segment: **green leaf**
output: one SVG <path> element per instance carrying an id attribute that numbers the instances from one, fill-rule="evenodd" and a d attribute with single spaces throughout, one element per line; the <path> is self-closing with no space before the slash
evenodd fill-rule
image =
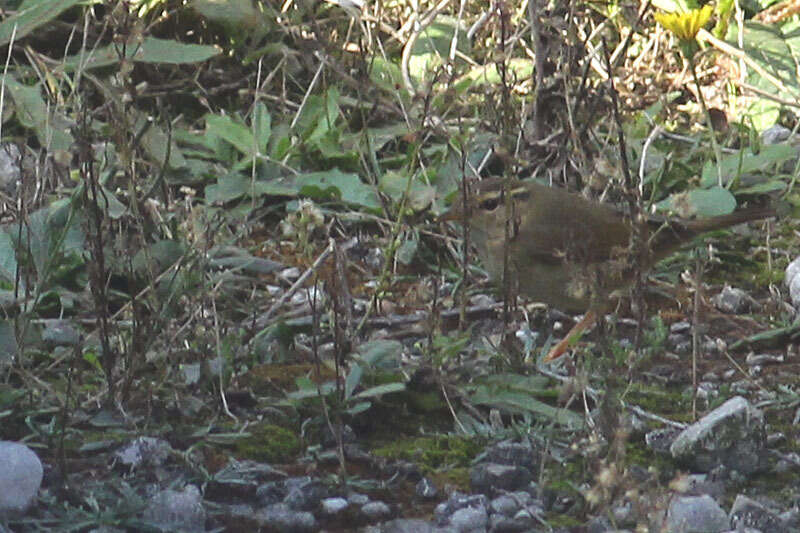
<path id="1" fill-rule="evenodd" d="M 365 401 L 356 404 L 349 408 L 345 411 L 348 415 L 352 416 L 366 411 L 371 407 L 371 402 Z"/>
<path id="2" fill-rule="evenodd" d="M 4 366 L 12 362 L 13 358 L 17 355 L 18 347 L 14 333 L 14 326 L 12 321 L 6 320 L 0 322 L 0 363 Z"/>
<path id="3" fill-rule="evenodd" d="M 133 257 L 133 268 L 138 272 L 143 273 L 148 272 L 148 260 L 156 270 L 155 274 L 159 274 L 177 262 L 186 251 L 185 244 L 181 242 L 166 239 L 155 242 L 146 249 L 141 250 Z"/>
<path id="4" fill-rule="evenodd" d="M 260 101 L 255 108 L 253 116 L 253 127 L 258 148 L 261 153 L 266 153 L 271 134 L 271 117 L 265 105 Z"/>
<path id="5" fill-rule="evenodd" d="M 132 39 L 125 46 L 125 59 L 143 63 L 158 64 L 172 64 L 177 65 L 198 63 L 220 54 L 222 50 L 217 46 L 186 43 L 152 37 L 146 37 L 139 43 Z M 79 67 L 83 69 L 94 69 L 117 64 L 120 60 L 120 46 L 113 44 L 99 48 L 90 53 L 80 53 L 66 58 L 62 64 L 65 71 L 73 71 Z"/>
<path id="6" fill-rule="evenodd" d="M 398 94 L 406 100 L 408 99 L 408 92 L 404 89 L 398 89 L 398 87 L 404 88 L 401 70 L 398 66 L 378 55 L 370 63 L 370 69 L 369 73 L 370 79 L 376 86 L 393 95 Z M 408 128 L 403 123 L 403 126 L 407 134 Z"/>
<path id="7" fill-rule="evenodd" d="M 38 84 L 34 86 L 26 86 L 19 83 L 11 76 L 5 76 L 5 84 L 14 103 L 15 116 L 24 127 L 34 130 L 41 145 L 45 147 L 52 152 L 57 150 L 68 151 L 73 143 L 73 138 L 69 131 L 72 124 L 65 116 L 55 111 L 43 101 Z"/>
<path id="8" fill-rule="evenodd" d="M 117 196 L 103 186 L 102 189 L 102 193 L 98 199 L 98 204 L 102 210 L 106 212 L 110 218 L 116 220 L 122 217 L 127 211 L 127 207 L 115 197 Z"/>
<path id="9" fill-rule="evenodd" d="M 782 181 L 777 179 L 773 179 L 748 186 L 739 187 L 736 192 L 741 195 L 750 194 L 764 194 L 777 191 L 783 191 L 788 187 L 787 182 Z"/>
<path id="10" fill-rule="evenodd" d="M 239 120 L 235 120 L 229 116 L 213 115 L 206 115 L 206 128 L 209 133 L 216 135 L 223 139 L 235 147 L 240 152 L 245 155 L 252 156 L 256 148 L 255 140 L 249 127 Z"/>
<path id="11" fill-rule="evenodd" d="M 797 75 L 796 65 L 800 62 L 800 36 L 796 20 L 785 24 L 767 25 L 752 21 L 745 22 L 740 36 L 740 25 L 734 24 L 729 26 L 726 39 L 729 44 L 738 48 L 741 41 L 743 43 L 742 50 L 747 57 L 758 65 L 760 69 L 749 66 L 746 70 L 747 76 L 745 82 L 782 100 L 797 101 L 800 96 L 800 82 Z M 747 112 L 759 132 L 776 123 L 781 108 L 779 104 L 766 98 L 761 98 L 756 100 Z"/>
<path id="12" fill-rule="evenodd" d="M 241 197 L 249 192 L 251 180 L 243 176 L 235 174 L 230 174 L 218 179 L 216 184 L 210 184 L 205 189 L 205 199 L 208 204 L 222 204 Z"/>
<path id="13" fill-rule="evenodd" d="M 500 389 L 496 387 L 479 386 L 471 396 L 471 401 L 476 404 L 502 408 L 512 412 L 528 412 L 540 415 L 556 423 L 575 429 L 583 428 L 584 423 L 583 418 L 572 411 L 553 407 L 532 397 L 526 393 Z"/>
<path id="14" fill-rule="evenodd" d="M 738 153 L 724 155 L 721 166 L 723 185 L 727 185 L 732 180 L 746 174 L 761 172 L 768 174 L 774 174 L 774 169 L 796 156 L 796 149 L 785 143 L 763 146 L 759 153 L 754 153 L 751 147 L 742 148 Z M 709 158 L 704 165 L 702 173 L 701 186 L 707 188 L 718 184 L 716 162 L 713 158 Z"/>
<path id="15" fill-rule="evenodd" d="M 405 239 L 397 251 L 397 260 L 404 265 L 410 265 L 416 254 L 418 247 L 418 241 L 413 238 Z"/>
<path id="16" fill-rule="evenodd" d="M 359 384 L 363 375 L 363 371 L 359 364 L 353 363 L 351 367 L 345 381 L 345 400 L 346 400 L 352 397 L 354 391 Z"/>
<path id="17" fill-rule="evenodd" d="M 300 193 L 316 200 L 324 200 L 334 198 L 340 199 L 344 202 L 372 209 L 379 209 L 381 206 L 376 194 L 372 188 L 362 182 L 356 174 L 340 172 L 337 168 L 329 171 L 304 174 L 295 177 L 295 182 Z"/>
<path id="18" fill-rule="evenodd" d="M 414 211 L 420 211 L 427 208 L 432 202 L 436 195 L 436 191 L 435 187 L 421 183 L 419 179 L 393 171 L 388 171 L 379 179 L 379 187 L 381 191 L 392 199 L 394 203 L 399 203 L 404 193 L 408 190 L 408 204 Z"/>
<path id="19" fill-rule="evenodd" d="M 223 25 L 230 28 L 234 28 L 251 30 L 256 25 L 262 22 L 262 14 L 253 4 L 250 0 L 194 0 L 189 3 L 191 8 L 197 11 L 209 20 Z"/>
<path id="20" fill-rule="evenodd" d="M 37 0 L 24 2 L 15 14 L 5 19 L 0 25 L 0 46 L 9 44 L 13 34 L 16 42 L 34 30 L 44 25 L 57 17 L 66 10 L 81 3 L 77 0 Z"/>
<path id="21" fill-rule="evenodd" d="M 8 233 L 0 229 L 0 279 L 12 284 L 15 282 L 18 265 L 16 257 L 16 250 L 14 249 L 13 242 Z"/>
<path id="22" fill-rule="evenodd" d="M 47 266 L 51 256 L 51 234 L 50 227 L 47 221 L 49 213 L 49 208 L 43 208 L 36 211 L 29 216 L 28 221 L 27 233 L 29 237 L 28 245 L 37 273 L 40 277 L 44 277 L 47 271 Z"/>
<path id="23" fill-rule="evenodd" d="M 671 195 L 666 201 L 666 205 L 673 211 L 677 212 L 681 217 L 686 218 L 697 216 L 703 218 L 727 214 L 733 212 L 736 207 L 736 200 L 732 193 L 723 187 L 713 187 L 709 189 L 696 189 L 686 192 Z"/>
<path id="24" fill-rule="evenodd" d="M 428 77 L 428 73 L 432 72 L 443 64 L 443 59 L 448 59 L 453 38 L 457 33 L 457 51 L 468 57 L 471 53 L 471 46 L 464 27 L 458 19 L 450 16 L 440 15 L 428 26 L 422 31 L 413 46 L 408 64 L 410 73 L 419 83 Z"/>
<path id="25" fill-rule="evenodd" d="M 159 125 L 152 123 L 146 128 L 142 137 L 142 145 L 147 153 L 156 164 L 162 165 L 166 162 L 167 168 L 176 169 L 181 168 L 186 166 L 186 161 L 183 156 L 181 150 L 174 141 Z M 137 121 L 137 132 L 142 124 L 148 118 L 142 114 Z M 168 152 L 170 160 L 166 161 Z"/>
<path id="26" fill-rule="evenodd" d="M 405 383 L 394 382 L 396 383 L 388 383 L 369 388 L 357 394 L 354 398 L 362 398 L 379 397 L 391 393 L 399 392 L 405 390 Z"/>
<path id="27" fill-rule="evenodd" d="M 399 366 L 401 356 L 404 348 L 401 342 L 393 340 L 376 340 L 365 342 L 358 346 L 356 352 L 356 356 L 367 365 L 377 368 L 393 369 Z"/>

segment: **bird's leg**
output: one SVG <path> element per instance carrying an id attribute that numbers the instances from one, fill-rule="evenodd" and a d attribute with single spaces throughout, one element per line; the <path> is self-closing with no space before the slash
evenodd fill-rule
<path id="1" fill-rule="evenodd" d="M 582 318 L 566 335 L 555 347 L 553 347 L 544 359 L 544 362 L 549 362 L 555 360 L 565 353 L 570 346 L 576 341 L 583 332 L 594 324 L 597 318 L 596 313 L 590 308 Z"/>

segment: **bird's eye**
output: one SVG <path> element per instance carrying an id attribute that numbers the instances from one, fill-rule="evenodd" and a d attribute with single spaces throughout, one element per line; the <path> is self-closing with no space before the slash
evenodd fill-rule
<path id="1" fill-rule="evenodd" d="M 500 204 L 500 197 L 496 196 L 492 196 L 483 200 L 479 204 L 480 208 L 488 211 L 492 211 L 496 209 Z"/>

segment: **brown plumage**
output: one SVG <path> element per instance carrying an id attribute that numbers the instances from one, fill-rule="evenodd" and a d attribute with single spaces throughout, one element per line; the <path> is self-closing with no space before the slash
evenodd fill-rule
<path id="1" fill-rule="evenodd" d="M 594 202 L 563 189 L 541 185 L 535 182 L 512 180 L 507 187 L 508 194 L 504 198 L 501 178 L 492 178 L 480 181 L 466 208 L 459 201 L 442 219 L 464 221 L 467 216 L 471 237 L 485 267 L 494 281 L 502 281 L 505 236 L 506 200 L 511 199 L 511 219 L 509 244 L 509 280 L 517 293 L 570 312 L 587 312 L 588 328 L 597 313 L 602 311 L 611 293 L 628 286 L 633 281 L 636 269 L 646 270 L 700 234 L 746 222 L 776 216 L 772 208 L 757 208 L 745 209 L 725 215 L 701 219 L 677 219 L 651 218 L 640 226 L 645 249 L 640 262 L 629 258 L 633 224 L 611 205 Z M 570 332 L 563 344 L 578 332 Z M 551 353 L 550 359 L 560 356 Z"/>

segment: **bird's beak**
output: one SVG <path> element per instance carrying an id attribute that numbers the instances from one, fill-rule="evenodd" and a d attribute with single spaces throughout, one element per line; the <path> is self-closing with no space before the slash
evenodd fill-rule
<path id="1" fill-rule="evenodd" d="M 456 207 L 457 206 L 452 206 L 447 212 L 437 217 L 437 220 L 440 222 L 454 221 L 459 222 L 463 221 L 463 210 Z"/>

